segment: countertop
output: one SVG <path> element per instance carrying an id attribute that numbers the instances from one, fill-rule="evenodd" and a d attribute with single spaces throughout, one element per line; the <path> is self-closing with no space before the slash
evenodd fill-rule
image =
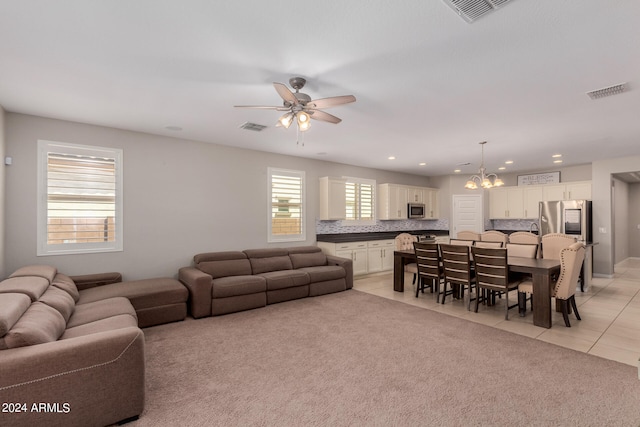
<path id="1" fill-rule="evenodd" d="M 449 235 L 449 230 L 410 230 L 408 231 L 371 232 L 367 233 L 349 233 L 327 234 L 317 234 L 315 239 L 319 242 L 340 243 L 363 241 L 380 240 L 394 239 L 398 234 L 407 233 L 417 235 L 434 235 L 438 236 L 445 235 Z"/>

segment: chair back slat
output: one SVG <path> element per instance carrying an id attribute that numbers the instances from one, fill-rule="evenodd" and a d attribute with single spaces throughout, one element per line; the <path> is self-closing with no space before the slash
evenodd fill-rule
<path id="1" fill-rule="evenodd" d="M 445 280 L 448 282 L 465 285 L 471 284 L 472 279 L 471 265 L 470 258 L 470 246 L 464 245 L 445 245 L 441 245 L 441 252 L 444 269 Z"/>
<path id="2" fill-rule="evenodd" d="M 435 243 L 426 243 L 414 242 L 413 244 L 416 256 L 416 261 L 419 277 L 430 279 L 439 279 L 442 275 L 442 269 L 440 261 L 439 246 Z"/>
<path id="3" fill-rule="evenodd" d="M 476 279 L 479 286 L 485 285 L 492 286 L 490 285 L 505 287 L 509 281 L 508 275 L 507 250 L 503 248 L 485 248 L 473 247 L 472 250 L 475 265 Z"/>

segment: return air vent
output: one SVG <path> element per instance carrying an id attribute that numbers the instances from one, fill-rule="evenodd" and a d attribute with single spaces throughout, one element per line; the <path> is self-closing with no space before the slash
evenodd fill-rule
<path id="1" fill-rule="evenodd" d="M 506 4 L 512 0 L 443 0 L 445 4 L 449 5 L 455 12 L 467 22 L 470 23 L 490 12 Z"/>
<path id="2" fill-rule="evenodd" d="M 599 99 L 601 98 L 619 94 L 627 90 L 627 82 L 619 84 L 604 88 L 588 92 L 587 91 L 587 95 L 593 100 Z"/>
<path id="3" fill-rule="evenodd" d="M 242 129 L 258 132 L 259 132 L 266 128 L 267 126 L 249 122 L 246 122 L 239 126 Z"/>

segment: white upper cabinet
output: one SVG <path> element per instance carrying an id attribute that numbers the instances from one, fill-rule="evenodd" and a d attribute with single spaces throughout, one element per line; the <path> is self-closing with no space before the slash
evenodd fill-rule
<path id="1" fill-rule="evenodd" d="M 328 177 L 320 177 L 319 182 L 320 208 L 319 220 L 342 220 L 346 218 L 346 180 L 342 178 Z"/>
<path id="2" fill-rule="evenodd" d="M 418 187 L 384 183 L 378 186 L 377 200 L 378 212 L 378 219 L 385 220 L 397 220 L 408 219 L 407 203 L 423 203 L 425 206 L 425 219 L 437 219 L 439 215 L 438 206 L 438 189 L 426 187 Z"/>
<path id="3" fill-rule="evenodd" d="M 539 202 L 543 200 L 542 196 L 543 192 L 541 186 L 523 186 L 523 205 L 524 207 L 523 218 L 538 218 L 539 214 Z"/>
<path id="4" fill-rule="evenodd" d="M 541 186 L 543 189 L 543 201 L 571 200 L 582 199 L 591 199 L 591 181 L 577 181 L 575 182 L 570 182 L 562 184 L 547 185 Z"/>
<path id="5" fill-rule="evenodd" d="M 523 190 L 519 187 L 501 187 L 490 190 L 490 218 L 493 219 L 520 218 L 524 218 L 524 201 Z"/>
<path id="6" fill-rule="evenodd" d="M 382 220 L 395 220 L 406 219 L 408 218 L 407 209 L 408 200 L 407 187 L 395 184 L 380 184 L 378 187 L 378 218 Z"/>

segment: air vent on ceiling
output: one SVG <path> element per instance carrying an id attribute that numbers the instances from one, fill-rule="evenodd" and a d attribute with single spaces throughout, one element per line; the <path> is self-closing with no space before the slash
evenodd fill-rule
<path id="1" fill-rule="evenodd" d="M 241 125 L 240 126 L 241 129 L 249 130 L 259 132 L 266 128 L 267 126 L 249 122 L 246 122 Z"/>
<path id="2" fill-rule="evenodd" d="M 508 3 L 511 0 L 443 0 L 445 4 L 449 5 L 461 17 L 467 22 L 470 23 L 490 12 Z"/>
<path id="3" fill-rule="evenodd" d="M 619 84 L 604 88 L 588 92 L 587 91 L 587 95 L 593 100 L 605 97 L 619 94 L 623 92 L 627 89 L 627 85 L 628 84 L 624 83 Z"/>

